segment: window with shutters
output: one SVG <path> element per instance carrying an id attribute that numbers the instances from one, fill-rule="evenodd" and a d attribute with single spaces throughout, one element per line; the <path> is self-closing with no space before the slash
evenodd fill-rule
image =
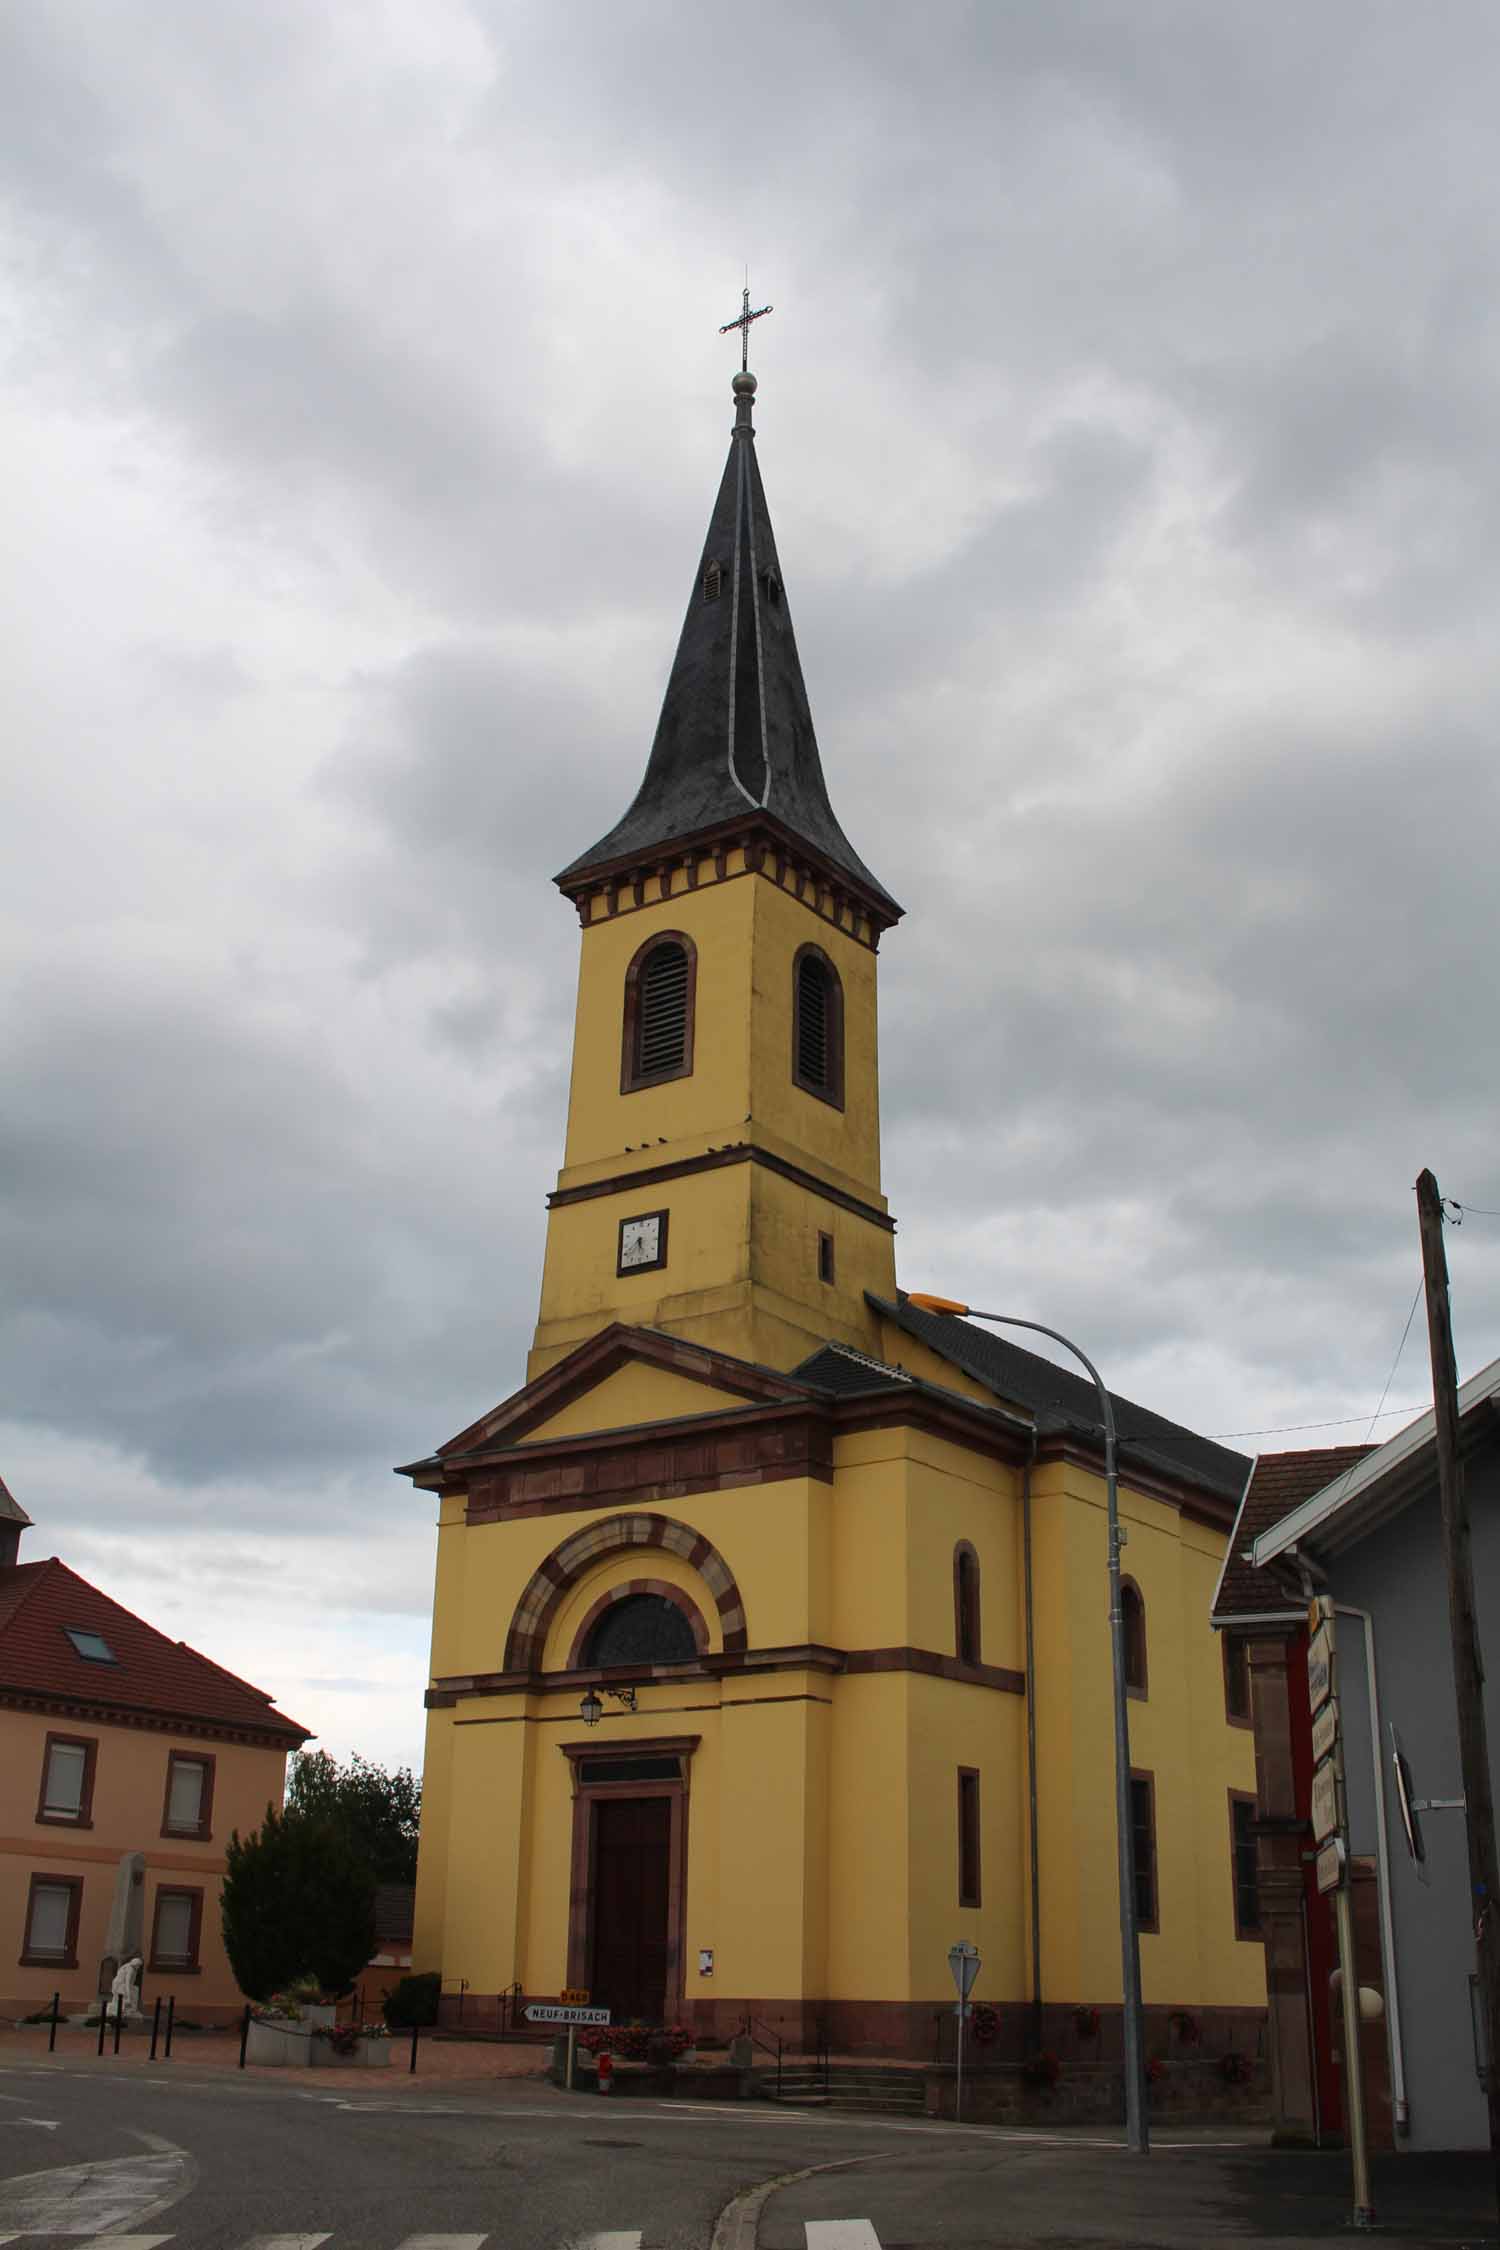
<path id="1" fill-rule="evenodd" d="M 801 946 L 794 960 L 792 1076 L 800 1088 L 841 1109 L 844 1097 L 843 998 L 841 982 L 831 962 L 818 946 Z"/>
<path id="2" fill-rule="evenodd" d="M 206 1839 L 210 1836 L 214 1767 L 213 1756 L 169 1753 L 162 1830 L 163 1835 Z"/>
<path id="3" fill-rule="evenodd" d="M 1257 1841 L 1256 1837 L 1257 1803 L 1255 1796 L 1230 1790 L 1230 1841 L 1235 1930 L 1237 1938 L 1258 1939 L 1262 1936 L 1258 1889 Z"/>
<path id="4" fill-rule="evenodd" d="M 1146 1769 L 1132 1769 L 1129 1779 L 1132 1854 L 1134 1869 L 1138 1926 L 1142 1931 L 1153 1932 L 1159 1930 L 1159 1913 L 1154 1788 L 1154 1776 Z"/>
<path id="5" fill-rule="evenodd" d="M 684 932 L 667 932 L 650 939 L 636 954 L 626 973 L 622 1065 L 622 1092 L 629 1092 L 692 1074 L 696 983 L 696 947 Z"/>
<path id="6" fill-rule="evenodd" d="M 31 1875 L 21 1965 L 77 1968 L 77 1942 L 83 1884 L 83 1879 L 49 1874 Z"/>
<path id="7" fill-rule="evenodd" d="M 203 1896 L 202 1889 L 174 1886 L 157 1888 L 148 1967 L 152 1972 L 194 1973 L 198 1970 Z"/>
<path id="8" fill-rule="evenodd" d="M 91 1816 L 97 1739 L 49 1733 L 46 1740 L 36 1820 L 40 1823 L 85 1827 L 92 1826 Z"/>

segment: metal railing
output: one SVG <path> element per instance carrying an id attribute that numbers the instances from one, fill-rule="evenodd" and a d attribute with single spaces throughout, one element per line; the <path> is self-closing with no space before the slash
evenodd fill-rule
<path id="1" fill-rule="evenodd" d="M 781 2098 L 785 2047 L 782 2037 L 771 2026 L 747 2014 L 742 2021 L 742 2034 L 748 2037 L 754 2046 L 769 2054 L 774 2054 L 776 2065 L 776 2097 Z"/>

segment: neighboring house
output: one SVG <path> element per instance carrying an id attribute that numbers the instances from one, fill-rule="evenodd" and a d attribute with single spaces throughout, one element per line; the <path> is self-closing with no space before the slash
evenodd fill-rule
<path id="1" fill-rule="evenodd" d="M 19 1535 L 30 1520 L 0 1484 L 0 1944 L 14 1943 L 14 1969 L 0 1968 L 0 2015 L 17 2017 L 45 2008 L 58 1991 L 65 2012 L 89 2007 L 129 1953 L 144 1954 L 143 1997 L 174 1993 L 179 2011 L 197 2021 L 228 2020 L 241 2004 L 220 1934 L 219 1893 L 229 1832 L 253 1830 L 283 1797 L 286 1755 L 309 1739 L 307 1731 L 273 1708 L 271 1697 L 151 1626 L 55 1559 L 19 1562 Z"/>
<path id="2" fill-rule="evenodd" d="M 538 1325 L 524 1387 L 405 1473 L 439 1500 L 440 1521 L 414 1963 L 443 1977 L 445 2016 L 493 2020 L 505 1994 L 586 1987 L 621 2019 L 677 2019 L 719 2035 L 756 2016 L 793 2039 L 928 2057 L 953 2024 L 949 1947 L 973 1940 L 1007 2060 L 1031 2038 L 1074 2052 L 1078 2010 L 1099 2011 L 1096 2054 L 1119 2053 L 1121 1980 L 1103 1436 L 1093 1383 L 973 1324 L 924 1312 L 897 1288 L 894 1226 L 880 1182 L 877 949 L 901 911 L 853 850 L 829 804 L 754 445 L 751 376 L 735 377 L 736 426 L 643 785 L 625 818 L 558 878 L 583 924 L 566 1152 L 550 1206 Z M 1253 1744 L 1229 1718 L 1208 1609 L 1249 1460 L 1118 1398 L 1132 1765 L 1128 1798 L 1152 2039 L 1165 2051 L 1172 2011 L 1194 2015 L 1206 2044 L 1254 2054 L 1264 2024 L 1264 1951 L 1237 1922 L 1230 1796 L 1253 1791 Z"/>
<path id="3" fill-rule="evenodd" d="M 384 1882 L 377 1885 L 375 1903 L 376 1949 L 360 1980 L 360 2009 L 367 2019 L 378 2016 L 382 1999 L 411 1971 L 414 1883 Z"/>
<path id="4" fill-rule="evenodd" d="M 1403 2149 L 1487 2147 L 1488 2125 L 1470 1999 L 1476 1965 L 1463 1813 L 1450 1802 L 1462 1796 L 1446 1583 L 1437 1496 L 1431 1411 L 1381 1446 L 1275 1457 L 1258 1462 L 1214 1607 L 1214 1623 L 1243 1644 L 1255 1733 L 1260 1795 L 1257 1823 L 1277 2130 L 1285 2137 L 1329 2140 L 1342 2132 L 1341 2020 L 1332 1980 L 1337 1966 L 1330 1902 L 1316 1894 L 1308 1813 L 1313 1762 L 1306 1662 L 1308 1596 L 1327 1593 L 1336 1602 L 1336 1682 L 1343 1733 L 1359 1981 L 1377 2014 L 1362 2036 L 1373 2135 Z M 1461 1386 L 1459 1407 L 1481 1641 L 1494 1663 L 1500 1632 L 1500 1361 Z M 1417 1815 L 1422 1860 L 1408 1846 L 1395 1761 L 1399 1749 L 1416 1801 L 1449 1800 L 1450 1808 Z M 1485 1695 L 1492 1759 L 1500 1742 L 1500 1696 L 1492 1685 Z"/>

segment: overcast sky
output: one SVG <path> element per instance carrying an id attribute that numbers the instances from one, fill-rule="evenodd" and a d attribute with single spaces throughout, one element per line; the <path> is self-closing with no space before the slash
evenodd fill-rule
<path id="1" fill-rule="evenodd" d="M 271 1691 L 333 1750 L 420 1763 L 433 1505 L 391 1474 L 516 1388 L 536 1312 L 545 1197 L 560 1158 L 578 927 L 548 878 L 624 810 L 641 772 L 729 435 L 732 317 L 749 260 L 761 459 L 833 801 L 857 849 L 909 911 L 881 952 L 885 1165 L 903 1278 L 1071 1329 L 1122 1392 L 1254 1451 L 1364 1436 L 1420 1278 L 1412 1180 L 1498 1212 L 1495 883 L 1500 650 L 1500 16 L 1492 3 L 1219 6 L 1041 0 L 977 7 L 77 0 L 0 17 L 0 551 L 7 650 L 0 672 L 0 1473 L 37 1522 L 23 1553 L 53 1553 Z M 1461 1373 L 1500 1354 L 1500 1217 L 1449 1232 Z M 1419 1314 L 1386 1405 L 1420 1406 L 1428 1375 Z"/>

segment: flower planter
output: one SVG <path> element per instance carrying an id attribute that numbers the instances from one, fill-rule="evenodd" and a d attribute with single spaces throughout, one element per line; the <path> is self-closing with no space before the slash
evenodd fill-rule
<path id="1" fill-rule="evenodd" d="M 389 2066 L 392 2042 L 387 2038 L 360 2038 L 351 2052 L 340 2054 L 329 2040 L 313 2037 L 311 2041 L 311 2058 L 313 2067 L 369 2068 Z"/>
<path id="2" fill-rule="evenodd" d="M 249 2025 L 246 2052 L 246 2063 L 267 2066 L 308 2067 L 313 2043 L 311 2029 L 305 2022 L 252 2017 Z"/>

